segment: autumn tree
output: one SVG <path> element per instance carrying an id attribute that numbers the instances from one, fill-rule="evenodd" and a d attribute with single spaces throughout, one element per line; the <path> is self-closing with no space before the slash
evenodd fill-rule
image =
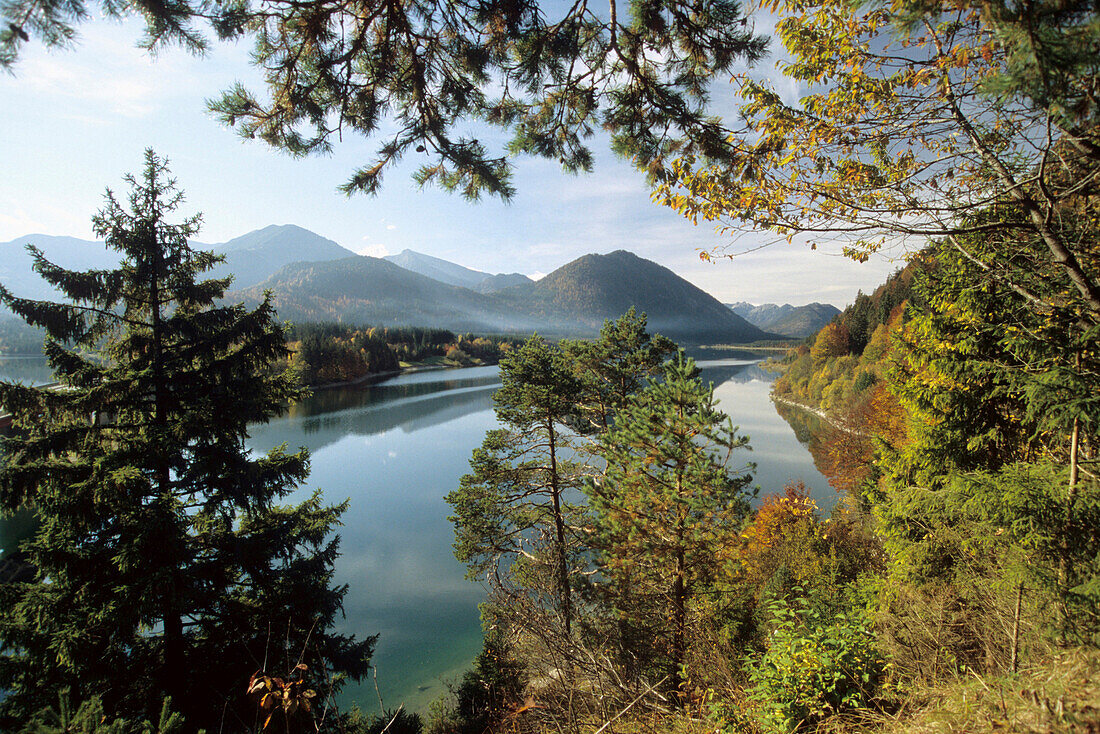
<path id="1" fill-rule="evenodd" d="M 674 690 L 682 686 L 681 667 L 685 661 L 689 605 L 692 595 L 714 576 L 718 548 L 735 538 L 748 511 L 746 487 L 751 478 L 748 472 L 733 474 L 725 466 L 733 451 L 747 446 L 747 439 L 737 435 L 731 421 L 717 408 L 712 386 L 702 385 L 693 360 L 680 357 L 666 363 L 660 380 L 653 380 L 627 400 L 613 427 L 600 438 L 598 453 L 606 462 L 605 473 L 586 487 L 594 523 L 600 570 L 611 582 L 626 573 L 633 587 L 642 586 L 651 595 L 646 613 L 652 634 L 649 643 L 662 648 Z"/>
<path id="2" fill-rule="evenodd" d="M 256 716 L 242 696 L 250 675 L 267 662 L 273 673 L 288 674 L 300 660 L 316 683 L 329 683 L 329 675 L 363 675 L 372 644 L 332 632 L 345 590 L 331 584 L 338 541 L 331 533 L 345 505 L 325 506 L 318 491 L 299 504 L 279 505 L 308 475 L 306 452 L 253 454 L 245 445 L 249 423 L 268 421 L 301 393 L 289 376 L 269 367 L 286 356 L 284 333 L 267 298 L 252 312 L 239 305 L 219 305 L 229 280 L 200 279 L 219 259 L 188 246 L 199 225 L 197 216 L 174 225 L 167 219 L 182 201 L 164 161 L 148 150 L 143 175 L 126 179 L 132 189 L 123 203 L 110 192 L 93 228 L 122 259 L 116 269 L 71 273 L 32 249 L 36 272 L 70 299 L 64 303 L 30 302 L 0 287 L 2 304 L 49 334 L 43 349 L 61 387 L 47 391 L 15 383 L 0 383 L 0 403 L 13 415 L 12 434 L 3 439 L 0 472 L 0 506 L 6 513 L 29 507 L 37 517 L 37 531 L 20 548 L 34 570 L 33 578 L 0 585 L 0 686 L 5 692 L 0 711 L 9 725 L 54 702 L 64 688 L 78 701 L 98 696 L 112 715 L 139 718 L 157 713 L 166 695 L 192 728 L 249 727 Z"/>
<path id="3" fill-rule="evenodd" d="M 614 149 L 644 170 L 660 173 L 667 156 L 681 151 L 709 158 L 726 153 L 726 129 L 706 111 L 708 82 L 740 60 L 753 62 L 763 55 L 765 40 L 754 35 L 734 0 L 634 0 L 596 5 L 585 0 L 552 8 L 536 1 L 465 3 L 423 0 L 405 3 L 372 2 L 355 7 L 335 2 L 292 3 L 281 0 L 185 0 L 169 3 L 10 0 L 0 9 L 0 67 L 12 69 L 20 49 L 34 37 L 48 46 L 68 46 L 95 5 L 107 17 L 143 16 L 147 27 L 143 45 L 153 51 L 174 44 L 199 53 L 207 47 L 209 30 L 219 39 L 248 39 L 254 42 L 253 61 L 262 72 L 267 93 L 257 95 L 239 84 L 212 103 L 212 109 L 246 138 L 258 138 L 293 155 L 326 154 L 338 139 L 353 133 L 381 141 L 375 157 L 357 170 L 343 188 L 347 192 L 377 192 L 384 172 L 408 154 L 422 161 L 415 176 L 421 184 L 433 182 L 475 199 L 484 192 L 507 197 L 512 194 L 510 156 L 524 154 L 554 159 L 571 172 L 591 169 L 592 154 L 587 141 L 600 128 L 610 132 Z M 494 150 L 495 127 L 512 137 Z M 473 124 L 485 130 L 481 138 L 467 131 Z"/>
<path id="4" fill-rule="evenodd" d="M 744 75 L 735 78 L 745 124 L 733 137 L 735 152 L 717 165 L 686 154 L 673 164 L 674 176 L 658 190 L 658 199 L 694 220 L 716 221 L 727 232 L 749 223 L 790 239 L 798 236 L 812 242 L 842 234 L 851 239 L 848 252 L 859 259 L 897 239 L 941 237 L 978 268 L 1041 310 L 1071 308 L 1086 325 L 1100 323 L 1100 284 L 1094 238 L 1075 222 L 1095 218 L 1097 173 L 1100 169 L 1100 128 L 1096 124 L 1096 10 L 1084 4 L 931 3 L 899 0 L 884 4 L 856 4 L 833 0 L 808 3 L 780 0 L 768 6 L 779 14 L 777 30 L 791 60 L 781 70 L 809 91 L 799 102 L 785 101 L 773 87 Z M 1001 244 L 984 252 L 975 251 L 970 235 Z M 1027 283 L 1026 273 L 1042 274 L 1044 288 Z"/>

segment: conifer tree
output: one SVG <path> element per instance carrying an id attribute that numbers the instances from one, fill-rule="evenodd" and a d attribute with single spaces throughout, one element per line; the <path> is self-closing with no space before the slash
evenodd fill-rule
<path id="1" fill-rule="evenodd" d="M 0 504 L 5 511 L 33 508 L 40 527 L 22 548 L 36 572 L 32 581 L 0 587 L 0 687 L 8 693 L 0 707 L 9 724 L 52 702 L 63 688 L 79 701 L 98 695 L 111 715 L 137 717 L 155 714 L 166 695 L 191 727 L 216 731 L 254 726 L 256 708 L 242 696 L 252 673 L 262 668 L 286 675 L 300 662 L 319 687 L 335 672 L 357 677 L 365 672 L 373 640 L 359 641 L 331 632 L 345 589 L 331 586 L 337 542 L 331 532 L 345 506 L 324 506 L 319 492 L 297 505 L 277 505 L 308 476 L 308 454 L 275 449 L 257 457 L 245 445 L 249 423 L 267 421 L 301 393 L 289 376 L 268 367 L 286 355 L 283 332 L 267 299 L 254 310 L 217 304 L 229 281 L 199 277 L 218 261 L 213 254 L 192 250 L 187 240 L 198 231 L 198 216 L 174 225 L 165 220 L 183 200 L 163 160 L 147 150 L 142 177 L 126 177 L 131 190 L 125 206 L 108 190 L 104 209 L 94 219 L 95 232 L 122 257 L 117 269 L 83 272 L 65 271 L 32 248 L 36 271 L 68 297 L 66 304 L 26 301 L 0 287 L 0 301 L 29 323 L 46 329 L 45 353 L 61 387 L 53 391 L 0 382 L 0 404 L 13 414 L 13 434 L 4 440 L 0 484 Z"/>
<path id="2" fill-rule="evenodd" d="M 638 314 L 632 306 L 625 314 L 617 319 L 605 321 L 597 340 L 568 340 L 562 342 L 562 347 L 582 383 L 582 393 L 578 406 L 581 421 L 575 427 L 585 433 L 605 432 L 629 396 L 641 388 L 645 378 L 660 371 L 662 363 L 676 352 L 676 345 L 665 336 L 648 334 L 646 313 Z"/>
<path id="3" fill-rule="evenodd" d="M 211 109 L 248 139 L 257 139 L 295 155 L 329 153 L 337 141 L 355 133 L 377 143 L 377 150 L 342 187 L 346 192 L 377 193 L 385 173 L 405 157 L 414 159 L 418 183 L 435 183 L 473 199 L 485 193 L 511 197 L 512 156 L 528 153 L 557 161 L 570 173 L 592 169 L 591 137 L 600 128 L 610 133 L 614 150 L 651 175 L 661 175 L 668 157 L 686 153 L 724 159 L 730 152 L 725 127 L 708 111 L 708 82 L 724 76 L 739 61 L 752 63 L 762 58 L 766 47 L 734 0 L 619 0 L 590 6 L 587 0 L 555 6 L 535 0 L 465 3 L 442 0 L 411 0 L 401 3 L 285 3 L 247 0 L 148 2 L 141 0 L 6 0 L 0 6 L 0 70 L 12 70 L 21 49 L 33 38 L 52 48 L 73 44 L 78 25 L 98 11 L 109 17 L 142 16 L 147 29 L 143 45 L 153 51 L 175 43 L 199 53 L 208 47 L 207 27 L 219 37 L 254 41 L 253 62 L 263 73 L 260 93 L 237 84 L 211 103 Z M 492 134 L 470 135 L 471 123 Z"/>
<path id="4" fill-rule="evenodd" d="M 540 629 L 540 634 L 570 636 L 574 617 L 572 583 L 573 558 L 579 548 L 574 529 L 582 509 L 568 500 L 567 491 L 580 487 L 580 467 L 572 460 L 574 447 L 568 425 L 573 422 L 580 385 L 562 351 L 535 334 L 519 349 L 500 360 L 502 386 L 494 395 L 495 412 L 504 428 L 490 431 L 470 460 L 472 472 L 462 478 L 460 487 L 445 498 L 454 510 L 455 556 L 469 566 L 469 577 L 486 577 L 497 596 L 496 608 L 533 627 L 544 618 L 543 609 L 550 607 L 558 621 L 554 630 Z"/>
<path id="5" fill-rule="evenodd" d="M 736 536 L 749 509 L 745 488 L 752 477 L 747 473 L 731 474 L 725 466 L 733 450 L 747 446 L 726 415 L 717 409 L 712 387 L 703 385 L 693 360 L 681 356 L 665 364 L 662 380 L 650 380 L 647 386 L 629 398 L 610 430 L 600 438 L 598 451 L 608 466 L 599 481 L 590 481 L 586 487 L 594 523 L 602 573 L 610 584 L 627 575 L 633 590 L 644 589 L 650 597 L 645 616 L 658 646 L 667 645 L 665 654 L 673 687 L 679 689 L 683 682 L 680 670 L 685 661 L 688 602 L 695 591 L 712 576 L 723 541 Z"/>

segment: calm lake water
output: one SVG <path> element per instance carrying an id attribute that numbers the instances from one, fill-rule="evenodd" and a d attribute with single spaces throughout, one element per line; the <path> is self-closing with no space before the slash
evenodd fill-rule
<path id="1" fill-rule="evenodd" d="M 260 452 L 285 442 L 290 448 L 307 447 L 313 456 L 310 480 L 294 499 L 301 499 L 318 486 L 332 503 L 351 498 L 341 529 L 341 555 L 336 566 L 337 582 L 349 585 L 342 630 L 364 636 L 379 634 L 374 662 L 377 672 L 378 694 L 373 680 L 344 689 L 345 703 L 354 700 L 366 711 L 377 711 L 379 692 L 388 709 L 401 704 L 421 712 L 445 691 L 444 681 L 457 679 L 480 649 L 481 635 L 477 605 L 484 595 L 481 586 L 464 578 L 464 568 L 451 555 L 452 532 L 444 497 L 467 471 L 470 454 L 495 424 L 490 397 L 499 384 L 496 367 L 409 373 L 376 385 L 321 391 L 272 423 L 254 427 L 248 446 Z M 735 470 L 748 461 L 756 462 L 755 482 L 764 494 L 780 491 L 790 481 L 803 480 L 825 512 L 835 503 L 836 494 L 814 467 L 809 451 L 777 412 L 768 395 L 774 375 L 755 364 L 761 358 L 741 353 L 730 358 L 701 360 L 704 379 L 713 383 L 722 408 L 750 439 L 752 451 L 733 456 L 730 465 Z M 0 360 L 0 377 L 13 376 L 28 382 L 48 381 L 48 371 L 34 372 L 26 361 Z M 0 548 L 7 546 L 14 528 L 0 523 Z"/>

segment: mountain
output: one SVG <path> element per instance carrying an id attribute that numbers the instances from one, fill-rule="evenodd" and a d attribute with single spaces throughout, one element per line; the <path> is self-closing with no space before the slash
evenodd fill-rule
<path id="1" fill-rule="evenodd" d="M 793 338 L 803 338 L 815 333 L 832 320 L 841 311 L 834 306 L 816 302 L 797 307 L 789 304 L 778 305 L 770 303 L 756 306 L 745 301 L 725 305 L 731 310 L 759 328 Z"/>
<path id="2" fill-rule="evenodd" d="M 532 284 L 535 282 L 525 275 L 520 273 L 511 273 L 509 274 L 498 274 L 488 276 L 473 287 L 475 291 L 482 293 L 494 293 L 512 287 Z"/>
<path id="3" fill-rule="evenodd" d="M 472 289 L 487 278 L 492 277 L 490 274 L 470 269 L 460 265 L 442 259 L 405 249 L 400 254 L 385 256 L 383 259 L 408 270 L 447 284 Z"/>
<path id="4" fill-rule="evenodd" d="M 295 225 L 272 225 L 235 238 L 225 243 L 209 246 L 213 251 L 226 256 L 225 262 L 211 271 L 212 276 L 217 277 L 233 274 L 234 280 L 232 285 L 233 289 L 245 289 L 264 281 L 288 264 L 306 261 L 331 261 L 355 256 L 355 253 L 330 240 Z"/>
<path id="5" fill-rule="evenodd" d="M 291 262 L 331 260 L 355 256 L 353 252 L 306 229 L 293 225 L 272 225 L 219 244 L 191 243 L 192 247 L 225 255 L 227 260 L 210 272 L 211 278 L 234 274 L 233 288 L 246 288 L 264 280 Z M 106 248 L 103 242 L 82 240 L 75 238 L 33 234 L 0 245 L 0 281 L 16 295 L 39 299 L 55 299 L 60 295 L 31 270 L 33 261 L 25 249 L 27 243 L 41 248 L 49 260 L 67 269 L 78 270 L 114 268 L 119 262 L 119 254 Z"/>
<path id="6" fill-rule="evenodd" d="M 678 340 L 696 343 L 741 343 L 774 337 L 744 320 L 711 296 L 666 268 L 620 249 L 607 255 L 588 254 L 556 270 L 531 286 L 509 289 L 500 293 L 514 299 L 528 297 L 533 306 L 540 307 L 548 315 L 566 314 L 589 330 L 597 330 L 605 319 L 616 318 L 631 307 L 647 314 L 649 329 Z"/>
<path id="7" fill-rule="evenodd" d="M 491 274 L 467 268 L 452 262 L 413 251 L 405 248 L 400 254 L 385 256 L 383 259 L 408 270 L 447 284 L 471 289 L 484 294 L 493 293 L 513 286 L 532 283 L 531 279 L 521 273 L 499 274 Z"/>
<path id="8" fill-rule="evenodd" d="M 394 326 L 399 325 L 440 327 L 458 331 L 503 331 L 533 328 L 533 322 L 503 311 L 495 298 L 464 288 L 444 283 L 406 269 L 384 259 L 364 256 L 353 256 L 348 258 L 318 262 L 303 262 L 287 265 L 258 285 L 228 293 L 228 298 L 254 303 L 259 301 L 265 288 L 275 291 L 275 304 L 281 318 L 297 321 L 331 320 L 362 325 Z"/>
<path id="9" fill-rule="evenodd" d="M 228 298 L 257 302 L 266 288 L 274 291 L 280 317 L 300 321 L 333 320 L 364 325 L 436 326 L 456 331 L 523 332 L 539 331 L 555 335 L 588 335 L 596 333 L 605 319 L 618 317 L 632 306 L 648 315 L 651 329 L 688 343 L 735 343 L 775 337 L 745 322 L 707 294 L 661 266 L 624 251 L 604 255 L 587 255 L 562 267 L 537 283 L 525 278 L 516 285 L 488 294 L 449 284 L 412 272 L 386 259 L 358 256 L 330 261 L 289 264 L 258 285 L 230 293 Z"/>
<path id="10" fill-rule="evenodd" d="M 119 259 L 118 254 L 106 248 L 103 242 L 89 241 L 71 237 L 30 234 L 0 245 L 0 282 L 15 296 L 34 299 L 56 299 L 60 297 L 60 293 L 47 284 L 39 275 L 32 270 L 33 261 L 25 247 L 29 244 L 38 247 L 50 261 L 64 268 L 75 270 L 104 269 L 117 266 Z"/>
<path id="11" fill-rule="evenodd" d="M 553 336 L 595 334 L 605 320 L 618 317 L 632 306 L 648 315 L 650 329 L 686 343 L 739 343 L 776 337 L 756 327 L 668 269 L 625 251 L 581 257 L 536 282 L 519 273 L 490 275 L 408 250 L 386 259 L 358 256 L 334 242 L 297 226 L 268 226 L 218 245 L 191 244 L 225 255 L 227 261 L 213 271 L 213 276 L 235 275 L 228 298 L 257 303 L 266 287 L 274 290 L 280 317 L 298 321 L 332 320 L 365 325 L 435 326 L 458 331 L 529 333 L 536 330 Z M 35 298 L 58 297 L 33 271 L 22 245 L 33 241 L 56 263 L 70 269 L 109 268 L 117 264 L 117 256 L 99 243 L 63 237 L 32 235 L 0 245 L 0 281 L 18 295 Z M 436 277 L 413 271 L 411 266 L 434 273 Z M 440 278 L 471 283 L 467 288 Z"/>

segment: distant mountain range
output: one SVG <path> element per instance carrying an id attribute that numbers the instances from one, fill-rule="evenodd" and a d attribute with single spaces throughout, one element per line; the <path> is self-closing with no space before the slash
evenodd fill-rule
<path id="1" fill-rule="evenodd" d="M 650 329 L 686 343 L 740 343 L 777 338 L 773 330 L 759 328 L 668 269 L 623 250 L 604 255 L 587 255 L 567 264 L 536 282 L 519 273 L 491 275 L 409 250 L 383 259 L 361 256 L 307 230 L 291 225 L 273 225 L 220 244 L 192 244 L 227 256 L 213 275 L 235 275 L 229 298 L 256 303 L 267 288 L 274 292 L 280 317 L 294 321 L 333 320 L 362 325 L 433 326 L 459 331 L 526 333 L 536 330 L 552 336 L 596 334 L 604 320 L 622 315 L 631 306 L 648 315 Z M 0 245 L 0 281 L 18 296 L 54 299 L 58 295 L 30 270 L 30 259 L 22 247 L 29 242 L 41 247 L 52 261 L 68 269 L 113 268 L 118 258 L 102 244 L 69 238 L 32 235 Z"/>
<path id="2" fill-rule="evenodd" d="M 470 269 L 442 259 L 405 249 L 400 253 L 382 258 L 405 269 L 447 284 L 470 289 L 482 293 L 493 293 L 508 287 L 533 283 L 531 279 L 521 273 L 499 274 L 491 274 Z"/>
<path id="3" fill-rule="evenodd" d="M 725 305 L 752 324 L 764 330 L 794 338 L 804 338 L 815 333 L 832 320 L 840 311 L 836 306 L 816 302 L 797 307 L 789 304 L 778 305 L 770 303 L 757 306 L 746 302 L 740 302 Z"/>
<path id="4" fill-rule="evenodd" d="M 331 261 L 357 256 L 354 252 L 303 228 L 293 225 L 272 225 L 235 238 L 225 243 L 208 246 L 214 252 L 225 255 L 225 261 L 211 273 L 220 278 L 231 273 L 234 277 L 232 288 L 239 289 L 251 287 L 267 279 L 284 266 L 300 261 Z"/>

